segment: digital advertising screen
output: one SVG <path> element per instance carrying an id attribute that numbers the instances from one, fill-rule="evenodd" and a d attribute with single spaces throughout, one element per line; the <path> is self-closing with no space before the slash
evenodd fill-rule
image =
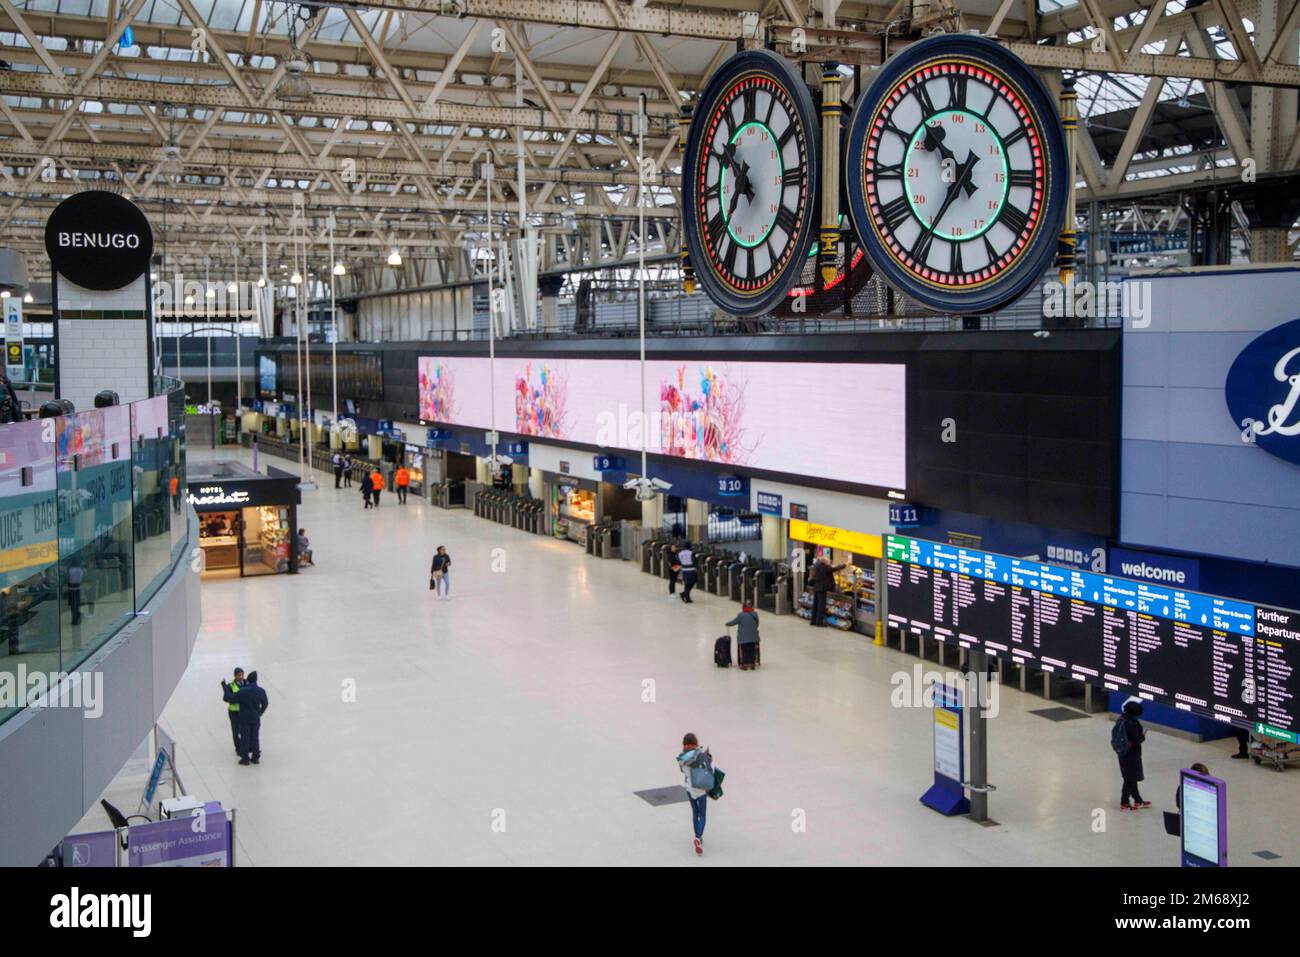
<path id="1" fill-rule="evenodd" d="M 258 381 L 259 395 L 264 398 L 275 398 L 277 394 L 277 363 L 274 357 L 261 353 L 258 357 Z"/>
<path id="2" fill-rule="evenodd" d="M 906 370 L 903 364 L 671 360 L 648 360 L 644 374 L 644 420 L 642 416 L 642 369 L 635 359 L 496 358 L 494 391 L 489 383 L 489 359 L 477 357 L 421 357 L 418 366 L 421 423 L 456 425 L 633 452 L 645 445 L 651 453 L 776 473 L 815 476 L 835 481 L 898 490 L 906 486 Z"/>
<path id="3" fill-rule="evenodd" d="M 1300 612 L 1271 608 L 1150 583 L 1098 574 L 944 544 L 891 535 L 886 539 L 887 620 L 894 626 L 963 647 L 982 650 L 997 657 L 1291 740 L 1300 732 L 1300 674 Z"/>

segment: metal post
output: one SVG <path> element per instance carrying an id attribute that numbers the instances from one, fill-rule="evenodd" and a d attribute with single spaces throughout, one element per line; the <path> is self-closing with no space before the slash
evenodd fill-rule
<path id="1" fill-rule="evenodd" d="M 236 412 L 237 418 L 242 405 L 242 360 L 240 327 L 242 318 L 240 311 L 241 294 L 242 290 L 239 280 L 239 269 L 238 246 L 234 246 L 234 275 L 235 295 L 233 328 L 236 341 L 236 381 L 237 393 Z"/>
<path id="2" fill-rule="evenodd" d="M 968 691 L 966 705 L 969 718 L 970 735 L 969 792 L 971 820 L 981 823 L 988 821 L 988 776 L 986 715 L 984 707 L 985 703 L 977 690 L 987 674 L 988 665 L 987 652 L 972 649 L 969 653 L 968 667 L 975 680 L 975 694 Z"/>
<path id="3" fill-rule="evenodd" d="M 332 331 L 331 358 L 332 382 L 332 412 L 336 423 L 340 417 L 337 390 L 337 348 L 338 332 L 336 306 L 335 271 L 336 264 L 335 260 L 334 231 L 335 215 L 331 211 L 329 219 L 330 269 L 330 300 Z"/>
<path id="4" fill-rule="evenodd" d="M 646 417 L 646 380 L 645 283 L 645 202 L 644 139 L 646 124 L 646 97 L 643 92 L 639 97 L 639 107 L 637 119 L 638 213 L 638 306 L 641 416 L 640 429 L 642 437 L 641 460 L 641 479 L 646 482 L 649 478 L 647 468 L 648 431 Z"/>
<path id="5" fill-rule="evenodd" d="M 1077 241 L 1076 222 L 1077 137 L 1079 122 L 1075 81 L 1072 75 L 1064 75 L 1062 81 L 1060 99 L 1062 122 L 1067 144 L 1067 177 L 1065 222 L 1059 238 L 1056 263 L 1060 282 L 1065 288 L 1065 295 L 1072 298 L 1075 275 L 1075 250 Z"/>
<path id="6" fill-rule="evenodd" d="M 497 433 L 495 413 L 495 301 L 493 287 L 494 262 L 496 250 L 494 243 L 492 201 L 492 187 L 494 179 L 494 158 L 489 151 L 487 164 L 483 168 L 483 175 L 486 183 L 487 203 L 487 234 L 489 252 L 487 277 L 489 300 L 489 349 L 490 433 L 492 438 L 490 458 L 490 471 L 495 470 L 497 454 Z"/>

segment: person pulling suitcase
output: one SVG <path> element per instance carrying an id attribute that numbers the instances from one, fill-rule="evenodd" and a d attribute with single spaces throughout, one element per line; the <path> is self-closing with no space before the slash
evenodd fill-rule
<path id="1" fill-rule="evenodd" d="M 737 626 L 737 656 L 740 670 L 752 670 L 758 665 L 759 633 L 759 620 L 757 614 L 749 603 L 745 603 L 739 613 L 732 619 L 726 623 L 728 627 Z"/>

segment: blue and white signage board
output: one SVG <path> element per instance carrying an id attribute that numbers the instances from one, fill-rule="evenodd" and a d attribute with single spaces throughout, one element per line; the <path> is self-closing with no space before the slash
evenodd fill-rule
<path id="1" fill-rule="evenodd" d="M 452 430 L 444 428 L 430 428 L 426 430 L 426 447 L 434 447 L 437 442 L 452 439 Z"/>
<path id="2" fill-rule="evenodd" d="M 968 813 L 971 806 L 964 792 L 964 725 L 962 691 L 960 687 L 937 681 L 932 686 L 932 708 L 934 763 L 934 783 L 920 798 L 922 803 L 946 816 Z"/>
<path id="3" fill-rule="evenodd" d="M 896 528 L 904 528 L 917 527 L 923 524 L 924 510 L 914 504 L 893 502 L 889 504 L 889 523 Z"/>
<path id="4" fill-rule="evenodd" d="M 1108 572 L 1113 575 L 1193 590 L 1199 590 L 1199 560 L 1149 552 L 1137 551 L 1115 546 L 1109 549 L 1108 562 Z"/>
<path id="5" fill-rule="evenodd" d="M 5 363 L 8 377 L 12 380 L 20 380 L 25 378 L 23 358 L 24 338 L 23 334 L 22 301 L 19 296 L 14 295 L 0 301 L 3 305 L 4 333 L 6 354 Z"/>
<path id="6" fill-rule="evenodd" d="M 1181 864 L 1185 867 L 1227 867 L 1227 807 L 1226 784 L 1223 780 L 1182 768 L 1180 772 L 1181 802 L 1181 831 L 1180 838 Z"/>
<path id="7" fill-rule="evenodd" d="M 749 481 L 746 477 L 735 475 L 718 475 L 717 480 L 717 495 L 724 497 L 749 497 Z"/>
<path id="8" fill-rule="evenodd" d="M 783 505 L 783 499 L 780 494 L 758 491 L 755 495 L 755 506 L 758 513 L 780 517 L 784 516 Z"/>
<path id="9" fill-rule="evenodd" d="M 620 456 L 608 455 L 595 455 L 593 458 L 593 469 L 598 472 L 617 471 L 626 471 L 626 460 Z"/>
<path id="10" fill-rule="evenodd" d="M 528 450 L 528 446 L 527 442 L 518 441 L 506 443 L 504 447 L 504 454 L 514 457 L 526 456 Z"/>

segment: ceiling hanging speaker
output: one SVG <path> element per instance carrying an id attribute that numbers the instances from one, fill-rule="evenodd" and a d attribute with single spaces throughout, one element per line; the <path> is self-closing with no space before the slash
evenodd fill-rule
<path id="1" fill-rule="evenodd" d="M 912 44 L 885 63 L 855 107 L 850 124 L 845 180 L 854 228 L 864 251 L 882 277 L 902 293 L 936 310 L 954 313 L 986 313 L 1008 305 L 1034 286 L 1054 259 L 1066 209 L 1068 178 L 1066 141 L 1053 99 L 1034 70 L 994 41 L 971 35 L 941 35 Z"/>

